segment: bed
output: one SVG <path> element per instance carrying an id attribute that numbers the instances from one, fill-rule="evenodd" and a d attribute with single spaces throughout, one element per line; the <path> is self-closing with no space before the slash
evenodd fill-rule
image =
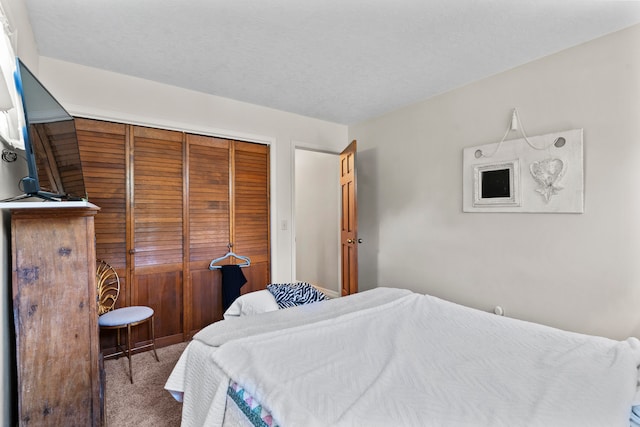
<path id="1" fill-rule="evenodd" d="M 254 315 L 231 318 L 213 324 L 196 334 L 181 356 L 165 386 L 183 405 L 182 426 L 390 426 L 591 426 L 596 427 L 639 426 L 635 410 L 640 414 L 638 386 L 640 359 L 640 342 L 634 338 L 621 341 L 569 332 L 484 312 L 403 289 L 379 288 L 347 297 Z"/>

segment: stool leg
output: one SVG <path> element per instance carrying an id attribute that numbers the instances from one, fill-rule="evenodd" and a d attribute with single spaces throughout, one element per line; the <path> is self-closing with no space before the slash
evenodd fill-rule
<path id="1" fill-rule="evenodd" d="M 154 316 L 151 316 L 150 329 L 151 327 L 151 334 L 152 346 L 156 361 L 160 362 L 156 351 L 155 343 L 154 326 Z"/>
<path id="2" fill-rule="evenodd" d="M 133 383 L 132 362 L 131 345 L 131 324 L 127 324 L 127 353 L 129 361 L 129 367 L 130 379 L 132 385 Z"/>
<path id="3" fill-rule="evenodd" d="M 117 338 L 116 351 L 121 351 L 121 345 L 120 332 L 120 328 L 119 328 L 115 331 L 117 331 Z M 119 355 L 117 355 L 116 358 L 117 360 L 119 357 Z"/>

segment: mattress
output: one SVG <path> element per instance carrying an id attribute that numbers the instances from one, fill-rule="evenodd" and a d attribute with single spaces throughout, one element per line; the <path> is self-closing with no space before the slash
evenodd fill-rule
<path id="1" fill-rule="evenodd" d="M 640 342 L 634 339 L 619 341 L 568 332 L 489 314 L 431 297 L 400 290 L 378 289 L 331 301 L 218 323 L 206 328 L 194 337 L 167 383 L 167 388 L 184 394 L 183 426 L 223 425 L 239 412 L 229 402 L 230 384 L 251 396 L 251 403 L 267 414 L 271 423 L 286 426 L 370 425 L 469 426 L 629 426 L 633 406 L 638 404 L 638 367 L 640 363 Z M 246 416 L 242 425 L 253 425 Z"/>

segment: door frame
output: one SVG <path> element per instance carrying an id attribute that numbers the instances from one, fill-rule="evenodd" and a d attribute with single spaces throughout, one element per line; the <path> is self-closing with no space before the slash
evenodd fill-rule
<path id="1" fill-rule="evenodd" d="M 291 148 L 291 167 L 290 171 L 291 181 L 291 220 L 289 229 L 291 230 L 290 234 L 291 256 L 291 276 L 292 280 L 296 280 L 297 249 L 296 240 L 296 217 L 295 213 L 296 191 L 296 182 L 295 178 L 296 166 L 295 162 L 296 154 L 296 150 L 303 150 L 327 154 L 335 156 L 337 162 L 339 162 L 340 151 L 335 151 L 323 146 L 305 143 L 297 141 L 292 141 Z M 340 297 L 340 284 L 338 284 L 339 288 L 337 291 L 326 289 L 321 289 L 330 297 Z M 341 271 L 339 246 L 337 249 L 338 273 L 340 278 Z M 339 221 L 336 225 L 336 234 L 340 236 Z M 336 190 L 339 191 L 339 184 Z"/>

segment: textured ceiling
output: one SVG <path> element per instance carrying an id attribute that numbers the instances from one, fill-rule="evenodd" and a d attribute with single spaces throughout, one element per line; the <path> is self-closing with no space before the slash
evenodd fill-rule
<path id="1" fill-rule="evenodd" d="M 640 1 L 544 0 L 182 0 L 27 0 L 27 6 L 40 55 L 125 74 L 338 123 L 350 124 L 365 120 L 640 22 Z"/>

